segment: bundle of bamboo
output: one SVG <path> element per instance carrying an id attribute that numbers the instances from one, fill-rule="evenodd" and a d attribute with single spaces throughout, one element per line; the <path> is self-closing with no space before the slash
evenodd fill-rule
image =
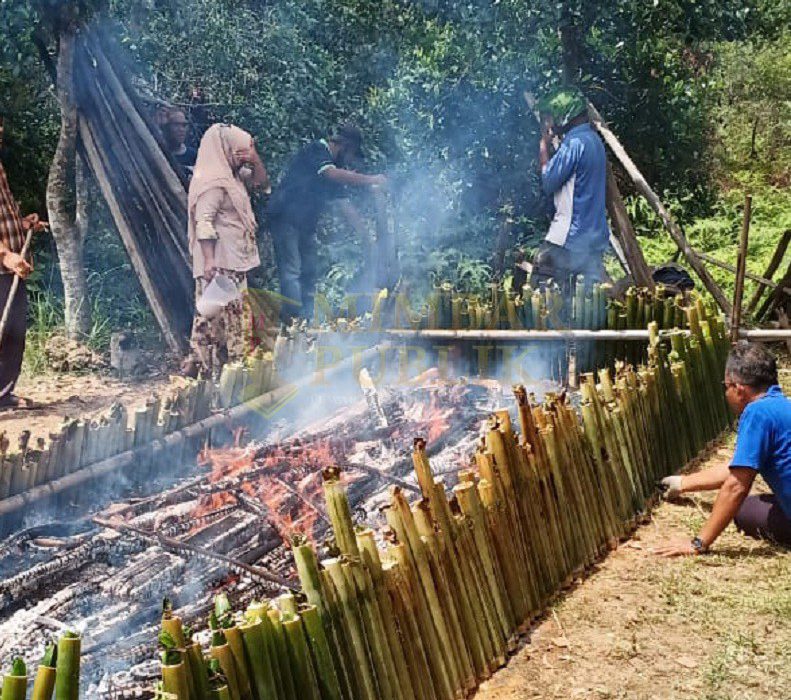
<path id="1" fill-rule="evenodd" d="M 55 693 L 55 700 L 79 700 L 79 681 L 81 637 L 73 632 L 66 632 L 56 644 L 48 645 L 35 676 L 30 696 L 31 700 L 50 700 Z M 4 675 L 0 697 L 4 700 L 27 700 L 28 676 L 26 664 L 18 658 L 13 661 L 10 672 Z"/>
<path id="2" fill-rule="evenodd" d="M 291 594 L 279 597 L 272 608 L 263 602 L 248 609 L 244 623 L 216 624 L 212 651 L 228 681 L 230 700 L 281 698 L 431 700 L 448 700 L 466 695 L 504 663 L 520 632 L 536 618 L 559 592 L 635 527 L 653 504 L 655 481 L 689 462 L 728 425 L 729 417 L 719 384 L 728 348 L 724 322 L 700 303 L 686 310 L 691 334 L 678 333 L 660 343 L 657 321 L 650 321 L 649 363 L 638 368 L 620 362 L 614 373 L 608 368 L 583 376 L 581 416 L 563 395 L 551 394 L 538 406 L 521 385 L 515 388 L 520 435 L 516 433 L 507 409 L 493 413 L 474 455 L 475 470 L 463 471 L 451 495 L 433 475 L 422 438 L 414 442 L 413 461 L 422 498 L 411 506 L 398 486 L 383 511 L 388 525 L 378 541 L 372 529 L 355 530 L 347 495 L 336 467 L 323 470 L 327 512 L 335 535 L 330 557 L 320 563 L 315 549 L 303 541 L 294 541 L 294 556 L 306 603 L 299 604 Z M 178 700 L 204 700 L 200 691 L 188 696 L 176 693 Z M 233 635 L 243 638 L 234 649 Z M 228 615 L 226 601 L 218 609 Z"/>

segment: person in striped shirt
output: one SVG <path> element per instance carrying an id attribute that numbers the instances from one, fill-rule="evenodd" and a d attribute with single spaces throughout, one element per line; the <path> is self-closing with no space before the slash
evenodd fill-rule
<path id="1" fill-rule="evenodd" d="M 29 229 L 40 230 L 46 226 L 45 222 L 40 221 L 37 213 L 22 217 L 19 207 L 10 190 L 5 170 L 0 161 L 0 317 L 8 304 L 13 287 L 13 280 L 16 275 L 20 280 L 10 305 L 5 328 L 0 336 L 0 411 L 26 407 L 25 402 L 13 393 L 21 369 L 25 346 L 27 311 L 27 298 L 25 281 L 33 269 L 28 258 L 22 255 L 26 234 Z M 0 116 L 0 151 L 3 145 L 3 122 Z"/>

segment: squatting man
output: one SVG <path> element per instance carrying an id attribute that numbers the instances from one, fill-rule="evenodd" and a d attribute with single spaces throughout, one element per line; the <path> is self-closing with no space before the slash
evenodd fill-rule
<path id="1" fill-rule="evenodd" d="M 711 514 L 698 535 L 690 541 L 686 540 L 667 543 L 657 548 L 654 553 L 667 557 L 701 554 L 709 550 L 722 531 L 733 521 L 739 530 L 750 537 L 763 538 L 791 547 L 791 401 L 784 396 L 778 382 L 776 359 L 760 344 L 740 343 L 733 348 L 726 363 L 724 386 L 727 402 L 735 414 L 740 417 L 735 452 L 729 465 L 716 466 L 694 474 L 667 477 L 661 481 L 670 500 L 686 493 L 719 489 Z M 748 495 L 759 473 L 773 492 L 761 495 Z"/>

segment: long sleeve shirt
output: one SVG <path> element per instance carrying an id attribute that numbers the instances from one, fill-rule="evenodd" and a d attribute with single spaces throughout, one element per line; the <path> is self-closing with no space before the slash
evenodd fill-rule
<path id="1" fill-rule="evenodd" d="M 0 163 L 0 248 L 5 248 L 15 253 L 20 253 L 24 245 L 25 233 L 22 223 L 22 219 L 19 207 L 11 192 L 3 166 Z M 0 264 L 0 274 L 11 274 L 8 269 Z"/>
<path id="2" fill-rule="evenodd" d="M 603 144 L 589 123 L 576 126 L 568 131 L 559 149 L 542 170 L 542 187 L 546 194 L 554 197 L 555 213 L 545 240 L 577 253 L 599 253 L 606 249 L 610 237 L 606 217 L 606 156 Z"/>
<path id="3" fill-rule="evenodd" d="M 260 260 L 254 231 L 248 231 L 225 190 L 219 187 L 208 190 L 197 201 L 195 208 L 195 229 L 196 241 L 192 251 L 194 277 L 202 277 L 204 272 L 204 260 L 200 240 L 215 240 L 214 261 L 216 268 L 241 272 L 245 272 L 259 266 Z"/>

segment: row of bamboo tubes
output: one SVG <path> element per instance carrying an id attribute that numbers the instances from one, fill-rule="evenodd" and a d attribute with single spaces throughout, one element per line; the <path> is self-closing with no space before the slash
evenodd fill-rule
<path id="1" fill-rule="evenodd" d="M 94 420 L 65 418 L 59 429 L 49 434 L 48 439 L 38 438 L 33 443 L 29 432 L 24 432 L 13 447 L 7 438 L 0 432 L 0 500 L 23 493 L 32 488 L 51 482 L 88 466 L 129 450 L 142 447 L 209 416 L 215 408 L 228 408 L 265 393 L 275 387 L 271 354 L 257 351 L 241 362 L 225 365 L 216 385 L 208 380 L 175 378 L 162 394 L 150 396 L 143 406 L 130 409 L 117 402 L 104 415 Z"/>
<path id="2" fill-rule="evenodd" d="M 423 498 L 410 505 L 400 487 L 394 487 L 384 513 L 388 526 L 379 532 L 356 528 L 337 467 L 323 470 L 326 505 L 334 536 L 329 557 L 320 561 L 315 547 L 298 539 L 292 546 L 303 593 L 298 600 L 289 594 L 267 603 L 256 603 L 233 625 L 241 637 L 234 652 L 234 632 L 225 629 L 228 651 L 209 650 L 221 667 L 216 687 L 203 696 L 169 681 L 163 667 L 164 692 L 159 696 L 182 700 L 226 699 L 231 700 L 449 700 L 466 696 L 505 662 L 519 635 L 543 612 L 560 591 L 629 533 L 653 504 L 656 481 L 690 461 L 728 425 L 730 417 L 719 385 L 729 347 L 723 322 L 700 303 L 685 311 L 691 334 L 673 333 L 669 341 L 659 341 L 657 321 L 652 321 L 648 363 L 637 368 L 624 363 L 582 376 L 580 411 L 575 411 L 565 394 L 549 394 L 539 406 L 521 385 L 515 388 L 519 432 L 508 410 L 497 411 L 489 418 L 470 465 L 450 494 L 433 475 L 422 438 L 414 441 L 413 462 Z M 253 627 L 265 642 L 247 643 L 244 635 Z"/>
<path id="3" fill-rule="evenodd" d="M 646 328 L 649 322 L 658 322 L 660 329 L 685 328 L 685 301 L 682 295 L 670 296 L 660 284 L 653 290 L 633 287 L 627 290 L 622 300 L 612 299 L 612 286 L 607 283 L 588 283 L 580 275 L 570 296 L 565 296 L 557 284 L 549 284 L 540 289 L 525 285 L 519 290 L 507 290 L 497 284 L 491 284 L 488 296 L 465 295 L 446 282 L 436 286 L 424 305 L 417 309 L 412 307 L 404 296 L 398 296 L 390 306 L 386 305 L 387 291 L 374 298 L 370 325 L 375 329 L 386 327 L 418 330 L 439 329 L 468 330 L 496 329 L 503 330 L 554 330 L 572 327 L 593 330 Z M 392 310 L 390 318 L 385 318 L 387 308 Z"/>

